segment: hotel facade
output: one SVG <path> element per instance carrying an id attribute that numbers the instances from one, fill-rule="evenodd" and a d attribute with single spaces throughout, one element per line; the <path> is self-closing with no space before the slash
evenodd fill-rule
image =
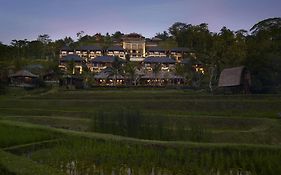
<path id="1" fill-rule="evenodd" d="M 70 72 L 67 65 L 71 62 L 74 64 L 73 74 L 82 74 L 83 68 L 87 68 L 94 73 L 99 82 L 107 84 L 107 80 L 110 75 L 109 70 L 117 59 L 124 64 L 129 61 L 134 62 L 139 65 L 136 71 L 137 75 L 142 78 L 144 84 L 156 83 L 160 85 L 162 83 L 174 83 L 183 82 L 184 77 L 176 76 L 174 71 L 176 64 L 185 64 L 187 58 L 196 58 L 194 53 L 189 48 L 174 48 L 167 50 L 159 47 L 160 38 L 146 39 L 141 35 L 136 33 L 131 33 L 122 37 L 120 43 L 116 43 L 112 46 L 104 49 L 98 46 L 82 46 L 76 49 L 72 49 L 66 46 L 60 50 L 60 60 L 59 67 L 64 71 Z M 126 81 L 126 77 L 120 75 L 118 81 L 119 85 Z M 155 73 L 156 66 L 159 70 L 157 74 Z M 198 64 L 195 70 L 204 70 L 198 68 Z M 109 82 L 113 82 L 112 78 Z"/>

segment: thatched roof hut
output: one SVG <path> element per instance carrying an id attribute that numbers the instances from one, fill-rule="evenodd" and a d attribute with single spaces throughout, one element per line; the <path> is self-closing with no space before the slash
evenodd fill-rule
<path id="1" fill-rule="evenodd" d="M 40 76 L 33 74 L 30 72 L 26 70 L 21 70 L 17 72 L 8 76 L 11 78 L 18 77 L 24 77 L 37 78 Z"/>
<path id="2" fill-rule="evenodd" d="M 222 71 L 220 76 L 219 81 L 218 87 L 242 87 L 245 92 L 248 92 L 251 84 L 251 78 L 250 73 L 244 66 L 240 66 L 240 67 L 227 68 Z"/>
<path id="3" fill-rule="evenodd" d="M 9 75 L 10 80 L 10 84 L 11 86 L 22 87 L 34 87 L 38 85 L 38 80 L 39 76 L 32 73 L 26 70 L 21 70 L 13 74 Z"/>

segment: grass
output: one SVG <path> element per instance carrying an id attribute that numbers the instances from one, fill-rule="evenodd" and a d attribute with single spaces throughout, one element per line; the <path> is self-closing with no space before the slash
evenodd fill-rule
<path id="1" fill-rule="evenodd" d="M 50 126 L 52 127 L 91 132 L 99 132 L 133 137 L 145 139 L 170 140 L 194 141 L 216 143 L 244 143 L 267 144 L 280 144 L 281 137 L 279 133 L 281 131 L 279 119 L 247 118 L 230 117 L 200 116 L 171 116 L 167 115 L 151 116 L 142 114 L 138 118 L 130 116 L 124 116 L 119 114 L 116 109 L 115 113 L 107 111 L 108 113 L 88 119 L 86 118 L 52 116 L 10 116 L 0 117 L 7 120 L 20 121 Z M 133 119 L 139 122 L 135 123 Z M 102 117 L 105 120 L 101 120 Z"/>
<path id="2" fill-rule="evenodd" d="M 174 146 L 166 147 L 151 145 L 146 145 L 132 144 L 108 141 L 86 140 L 81 139 L 67 141 L 58 145 L 56 148 L 41 150 L 33 153 L 31 157 L 33 159 L 61 169 L 66 172 L 69 164 L 73 163 L 73 169 L 82 173 L 86 173 L 84 167 L 91 167 L 90 171 L 105 171 L 109 173 L 114 170 L 120 173 L 124 167 L 131 168 L 138 173 L 144 171 L 146 175 L 154 168 L 161 172 L 166 171 L 172 174 L 180 174 L 180 172 L 188 172 L 192 174 L 211 174 L 210 172 L 214 171 L 212 174 L 216 172 L 223 172 L 228 173 L 232 170 L 237 172 L 239 170 L 243 172 L 250 172 L 254 174 L 280 174 L 281 171 L 278 167 L 278 163 L 281 159 L 281 149 L 273 149 L 253 147 L 233 146 L 226 146 L 214 147 L 210 146 L 206 147 L 195 146 L 176 147 Z"/>
<path id="3" fill-rule="evenodd" d="M 281 146 L 273 146 L 253 144 L 219 144 L 173 141 L 163 141 L 143 140 L 105 134 L 94 133 L 66 130 L 67 129 L 52 128 L 44 126 L 12 121 L 6 121 L 2 120 L 1 123 L 13 127 L 17 127 L 27 129 L 39 129 L 46 132 L 51 132 L 60 133 L 64 139 L 60 141 L 57 146 L 43 148 L 33 150 L 30 155 L 32 160 L 64 172 L 70 171 L 77 171 L 84 175 L 86 171 L 95 172 L 109 172 L 113 170 L 120 172 L 129 167 L 141 174 L 146 174 L 154 168 L 158 172 L 165 172 L 177 174 L 181 172 L 189 172 L 195 174 L 206 174 L 212 172 L 224 172 L 235 171 L 250 172 L 254 174 L 280 174 L 280 168 L 274 168 L 281 158 Z M 68 168 L 71 164 L 71 169 Z"/>
<path id="4" fill-rule="evenodd" d="M 0 123 L 0 139 L 1 137 L 0 144 L 0 148 L 3 148 L 12 146 L 20 144 L 24 144 L 34 142 L 53 139 L 57 137 L 57 134 L 56 134 L 52 132 L 48 132 L 37 129 L 33 129 L 29 128 L 28 129 L 16 126 L 12 126 L 4 124 L 5 123 Z"/>
<path id="5" fill-rule="evenodd" d="M 0 150 L 0 174 L 3 175 L 51 175 L 61 175 L 64 173 L 61 173 L 57 170 L 56 169 L 45 165 L 41 165 L 31 160 L 21 156 L 17 156 L 13 154 Z"/>
<path id="6" fill-rule="evenodd" d="M 78 92 L 64 92 L 39 96 L 31 96 L 27 98 L 15 99 L 9 99 L 1 100 L 0 104 L 1 110 L 5 114 L 18 114 L 22 113 L 26 115 L 53 115 L 57 114 L 67 116 L 71 112 L 78 116 L 79 113 L 86 116 L 90 113 L 95 111 L 101 108 L 105 110 L 115 108 L 119 108 L 124 106 L 132 108 L 138 108 L 144 112 L 153 113 L 196 115 L 233 116 L 277 118 L 280 112 L 281 100 L 280 96 L 206 96 L 202 95 L 198 96 L 190 95 L 183 92 L 172 92 L 168 91 L 167 94 L 165 92 L 139 92 L 141 93 L 133 92 L 100 92 L 91 92 L 88 94 L 82 90 L 81 94 Z M 31 112 L 25 109 L 31 109 L 35 112 Z"/>
<path id="7" fill-rule="evenodd" d="M 113 170 L 117 174 L 125 174 L 129 167 L 137 174 L 150 174 L 152 170 L 156 174 L 218 174 L 230 174 L 246 173 L 257 174 L 281 174 L 278 164 L 281 160 L 281 121 L 277 114 L 281 112 L 281 95 L 252 95 L 212 96 L 199 92 L 195 94 L 191 91 L 158 89 L 148 90 L 123 89 L 117 90 L 109 89 L 100 89 L 92 91 L 61 91 L 57 89 L 48 92 L 44 91 L 33 94 L 29 92 L 18 95 L 14 94 L 0 97 L 0 146 L 22 158 L 28 157 L 32 163 L 36 162 L 45 167 L 50 167 L 68 174 L 77 171 L 81 174 L 102 173 L 111 174 Z M 6 164 L 0 162 L 0 172 L 16 174 Z M 3 155 L 8 152 L 0 151 Z"/>

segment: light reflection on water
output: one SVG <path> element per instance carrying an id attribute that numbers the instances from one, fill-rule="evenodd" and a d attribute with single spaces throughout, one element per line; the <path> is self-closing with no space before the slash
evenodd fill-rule
<path id="1" fill-rule="evenodd" d="M 98 166 L 95 164 L 86 163 L 82 163 L 77 161 L 72 161 L 65 163 L 66 162 L 61 162 L 59 168 L 60 166 L 60 171 L 67 174 L 68 175 L 132 175 L 136 174 L 141 175 L 166 175 L 171 174 L 173 173 L 168 171 L 163 168 L 161 171 L 160 169 L 152 168 L 149 170 L 145 170 L 141 168 L 135 169 L 131 168 L 126 165 L 122 165 L 118 168 L 106 168 L 102 166 Z"/>
<path id="2" fill-rule="evenodd" d="M 131 168 L 126 165 L 121 165 L 118 167 L 112 167 L 110 168 L 102 166 L 98 166 L 94 163 L 84 162 L 73 160 L 74 161 L 64 162 L 60 162 L 59 168 L 61 172 L 65 173 L 68 175 L 168 175 L 177 174 L 182 175 L 189 174 L 189 172 L 177 171 L 172 171 L 167 168 L 154 167 L 145 169 L 140 167 L 138 168 Z M 228 175 L 252 175 L 252 173 L 251 172 L 239 169 L 232 169 L 227 172 L 221 172 L 218 170 L 214 169 L 207 172 L 206 171 L 206 175 L 223 175 L 221 174 Z"/>

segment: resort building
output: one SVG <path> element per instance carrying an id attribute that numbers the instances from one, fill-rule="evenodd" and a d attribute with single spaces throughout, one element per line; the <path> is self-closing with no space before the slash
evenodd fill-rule
<path id="1" fill-rule="evenodd" d="M 100 56 L 95 58 L 89 61 L 91 62 L 88 65 L 88 66 L 92 72 L 98 72 L 96 73 L 100 72 L 105 69 L 109 67 L 112 67 L 113 63 L 117 61 L 121 62 L 122 63 L 125 61 L 118 58 L 119 57 L 111 56 Z M 116 60 L 117 59 L 119 60 Z"/>
<path id="2" fill-rule="evenodd" d="M 144 65 L 144 69 L 147 71 L 155 71 L 153 72 L 157 71 L 152 69 L 157 69 L 163 71 L 168 71 L 168 72 L 174 69 L 176 61 L 168 57 L 148 57 L 143 60 Z"/>
<path id="3" fill-rule="evenodd" d="M 120 74 L 122 73 L 115 75 L 113 74 L 111 69 L 109 67 L 104 69 L 103 70 L 94 76 L 95 80 L 96 80 L 96 84 L 100 85 L 101 86 L 115 86 L 124 85 L 126 78 L 122 75 Z"/>
<path id="4" fill-rule="evenodd" d="M 70 54 L 72 55 L 68 55 L 64 57 L 60 60 L 59 68 L 63 71 L 68 72 L 74 74 L 82 74 L 83 68 L 83 67 L 87 65 L 85 65 L 85 60 L 79 56 L 74 54 Z M 72 70 L 67 70 L 71 68 L 72 68 Z"/>
<path id="5" fill-rule="evenodd" d="M 118 56 L 120 58 L 125 60 L 125 54 L 126 56 L 124 48 L 120 46 L 112 46 L 114 47 L 109 47 L 107 50 L 107 55 L 110 56 Z"/>
<path id="6" fill-rule="evenodd" d="M 161 48 L 155 47 L 151 47 L 153 48 L 148 48 L 146 52 L 146 57 L 167 57 L 166 50 Z"/>
<path id="7" fill-rule="evenodd" d="M 96 57 L 101 56 L 102 56 L 102 48 L 97 46 L 91 45 L 93 46 L 83 46 L 75 50 L 76 55 L 77 55 L 83 58 L 87 61 Z"/>
<path id="8" fill-rule="evenodd" d="M 124 35 L 122 38 L 122 42 L 123 48 L 128 55 L 130 56 L 130 60 L 133 61 L 143 61 L 144 58 L 146 53 L 146 49 L 145 37 L 142 36 L 142 35 L 135 33 L 130 33 L 132 34 Z"/>
<path id="9" fill-rule="evenodd" d="M 74 54 L 74 50 L 67 46 L 63 46 L 65 47 L 61 48 L 60 53 L 60 58 L 62 58 L 68 55 L 70 55 Z"/>
<path id="10" fill-rule="evenodd" d="M 149 58 L 145 58 L 144 63 L 145 72 L 144 76 L 141 77 L 141 82 L 143 85 L 152 86 L 161 86 L 177 84 L 181 84 L 184 82 L 184 78 L 180 76 L 177 76 L 174 71 L 175 67 L 176 61 L 168 57 L 147 57 Z"/>
<path id="11" fill-rule="evenodd" d="M 69 72 L 68 68 L 73 67 L 72 74 L 81 74 L 86 65 L 90 71 L 95 73 L 94 77 L 98 85 L 129 85 L 133 84 L 144 85 L 156 85 L 158 86 L 174 84 L 183 84 L 186 82 L 185 77 L 178 76 L 175 72 L 175 64 L 190 64 L 190 68 L 198 72 L 204 73 L 203 65 L 197 60 L 195 55 L 189 48 L 175 48 L 170 50 L 166 50 L 159 47 L 159 44 L 162 40 L 158 38 L 146 39 L 141 35 L 136 33 L 132 33 L 123 36 L 120 40 L 116 40 L 113 46 L 104 50 L 100 47 L 96 46 L 83 46 L 75 50 L 71 49 L 68 47 L 62 47 L 60 55 L 61 57 L 59 67 L 66 72 Z M 137 67 L 135 69 L 135 78 L 133 78 L 123 72 L 119 72 L 115 70 L 118 66 L 122 66 L 126 59 L 135 62 L 139 62 Z"/>

